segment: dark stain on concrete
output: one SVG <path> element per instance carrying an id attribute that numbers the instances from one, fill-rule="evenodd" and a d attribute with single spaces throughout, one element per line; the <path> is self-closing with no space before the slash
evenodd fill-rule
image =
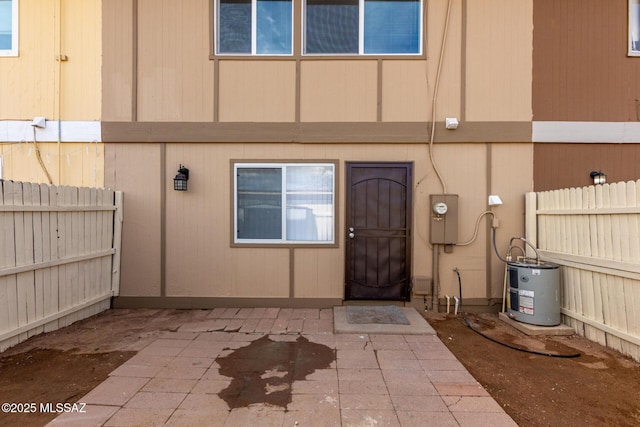
<path id="1" fill-rule="evenodd" d="M 336 351 L 324 345 L 311 342 L 301 335 L 293 342 L 272 341 L 268 336 L 264 336 L 245 347 L 236 350 L 227 356 L 216 360 L 220 366 L 219 373 L 225 376 L 233 378 L 232 383 L 218 394 L 232 408 L 247 407 L 252 404 L 259 403 L 265 403 L 286 408 L 291 401 L 292 383 L 304 379 L 316 370 L 329 368 L 332 362 L 336 360 Z"/>

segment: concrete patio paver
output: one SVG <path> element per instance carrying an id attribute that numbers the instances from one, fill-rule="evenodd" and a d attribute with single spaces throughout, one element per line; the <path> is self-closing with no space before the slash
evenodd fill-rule
<path id="1" fill-rule="evenodd" d="M 333 332 L 333 313 L 332 309 L 217 308 L 186 321 L 174 332 L 167 331 L 110 374 L 109 378 L 78 401 L 87 404 L 84 413 L 61 414 L 49 426 L 142 426 L 247 426 L 382 426 L 516 426 L 514 422 L 434 334 L 370 333 L 353 333 L 337 334 Z M 326 368 L 319 369 L 285 387 L 291 391 L 291 401 L 285 408 L 261 403 L 232 409 L 218 394 L 229 386 L 234 379 L 220 374 L 218 358 L 225 357 L 267 335 L 271 341 L 296 341 L 300 337 L 333 349 L 336 359 Z M 264 372 L 264 379 L 283 372 Z"/>

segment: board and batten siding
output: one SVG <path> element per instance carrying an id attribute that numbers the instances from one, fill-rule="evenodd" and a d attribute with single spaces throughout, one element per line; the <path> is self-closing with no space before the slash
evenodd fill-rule
<path id="1" fill-rule="evenodd" d="M 0 180 L 0 351 L 39 333 L 55 330 L 110 308 L 111 298 L 119 293 L 119 267 L 122 213 L 122 193 L 107 189 L 47 186 L 43 184 L 27 183 Z"/>
<path id="2" fill-rule="evenodd" d="M 606 174 L 608 182 L 616 182 L 634 180 L 640 175 L 640 144 L 633 143 L 621 144 L 609 143 L 605 144 L 583 143 L 542 143 L 534 145 L 534 191 L 540 192 L 562 188 L 581 187 L 593 184 L 593 180 L 590 176 L 591 171 L 601 171 Z"/>
<path id="3" fill-rule="evenodd" d="M 527 194 L 527 238 L 536 243 L 542 259 L 561 265 L 561 311 L 565 322 L 571 326 L 580 334 L 603 345 L 613 348 L 640 361 L 640 180 L 557 190 Z"/>
<path id="4" fill-rule="evenodd" d="M 639 109 L 637 100 L 640 96 L 640 61 L 635 57 L 628 57 L 628 0 L 534 0 L 533 15 L 533 120 L 538 121 L 571 121 L 634 122 L 639 119 Z"/>
<path id="5" fill-rule="evenodd" d="M 436 120 L 442 122 L 447 116 L 478 122 L 531 122 L 531 98 L 532 0 L 513 1 L 504 0 L 452 2 L 449 24 L 446 28 L 446 41 L 441 63 L 439 57 L 444 36 L 448 0 L 425 1 L 424 54 L 414 56 L 382 57 L 326 56 L 302 56 L 298 42 L 291 56 L 265 57 L 211 55 L 213 24 L 212 0 L 113 0 L 103 3 L 103 50 L 102 99 L 103 121 L 112 122 L 263 123 L 425 122 L 430 120 L 439 64 L 441 68 L 436 105 Z M 295 1 L 294 33 L 301 33 L 302 2 Z"/>

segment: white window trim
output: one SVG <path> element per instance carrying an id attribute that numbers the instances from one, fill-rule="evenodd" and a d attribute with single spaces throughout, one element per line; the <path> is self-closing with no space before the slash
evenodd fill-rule
<path id="1" fill-rule="evenodd" d="M 233 178 L 233 240 L 234 244 L 265 245 L 317 245 L 321 246 L 330 245 L 335 245 L 336 241 L 335 229 L 336 219 L 336 164 L 331 162 L 327 163 L 311 162 L 307 163 L 303 162 L 287 163 L 288 162 L 272 163 L 234 163 Z M 248 239 L 238 238 L 237 234 L 238 228 L 238 194 L 237 190 L 238 186 L 238 169 L 247 168 L 257 169 L 261 168 L 268 169 L 281 168 L 284 172 L 287 167 L 295 167 L 297 166 L 327 166 L 332 168 L 333 174 L 333 189 L 331 199 L 334 214 L 333 218 L 334 226 L 333 239 L 324 241 L 313 240 L 311 241 L 287 240 L 286 237 L 279 239 Z M 287 236 L 286 223 L 286 171 L 282 175 L 282 200 L 281 207 L 285 213 L 282 217 L 282 236 Z"/>
<path id="2" fill-rule="evenodd" d="M 305 25 L 306 21 L 306 14 L 307 4 L 306 0 L 302 0 L 303 5 L 301 29 L 302 33 L 300 50 L 303 56 L 337 56 L 364 56 L 368 57 L 387 56 L 419 56 L 423 55 L 424 27 L 424 4 L 426 0 L 419 0 L 419 48 L 417 53 L 364 53 L 364 8 L 365 0 L 359 0 L 359 49 L 358 53 L 305 53 L 306 39 L 306 29 Z"/>
<path id="3" fill-rule="evenodd" d="M 629 0 L 628 3 L 628 56 L 640 56 L 640 50 L 635 50 L 632 48 L 634 36 L 633 38 L 634 32 L 636 36 L 636 39 L 640 40 L 640 16 L 635 16 L 632 12 L 633 8 L 633 5 L 637 5 L 636 10 L 640 7 L 640 0 Z M 640 15 L 640 11 L 637 12 Z"/>
<path id="4" fill-rule="evenodd" d="M 257 53 L 257 0 L 251 0 L 251 53 L 246 53 L 220 52 L 219 46 L 220 40 L 219 6 L 220 0 L 215 0 L 214 5 L 215 27 L 215 54 L 218 56 L 293 56 L 294 38 L 294 22 L 295 18 L 294 7 L 295 0 L 291 0 L 291 14 L 292 36 L 290 53 L 279 54 L 271 53 Z"/>
<path id="5" fill-rule="evenodd" d="M 11 49 L 5 50 L 0 49 L 0 57 L 18 57 L 18 48 L 19 22 L 19 18 L 18 14 L 19 8 L 19 0 L 12 0 L 12 45 Z"/>

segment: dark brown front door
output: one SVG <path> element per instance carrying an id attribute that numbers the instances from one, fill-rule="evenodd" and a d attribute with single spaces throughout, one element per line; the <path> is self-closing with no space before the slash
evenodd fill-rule
<path id="1" fill-rule="evenodd" d="M 345 223 L 346 251 L 345 296 L 347 300 L 410 300 L 411 221 L 412 163 L 347 163 L 346 219 Z"/>

